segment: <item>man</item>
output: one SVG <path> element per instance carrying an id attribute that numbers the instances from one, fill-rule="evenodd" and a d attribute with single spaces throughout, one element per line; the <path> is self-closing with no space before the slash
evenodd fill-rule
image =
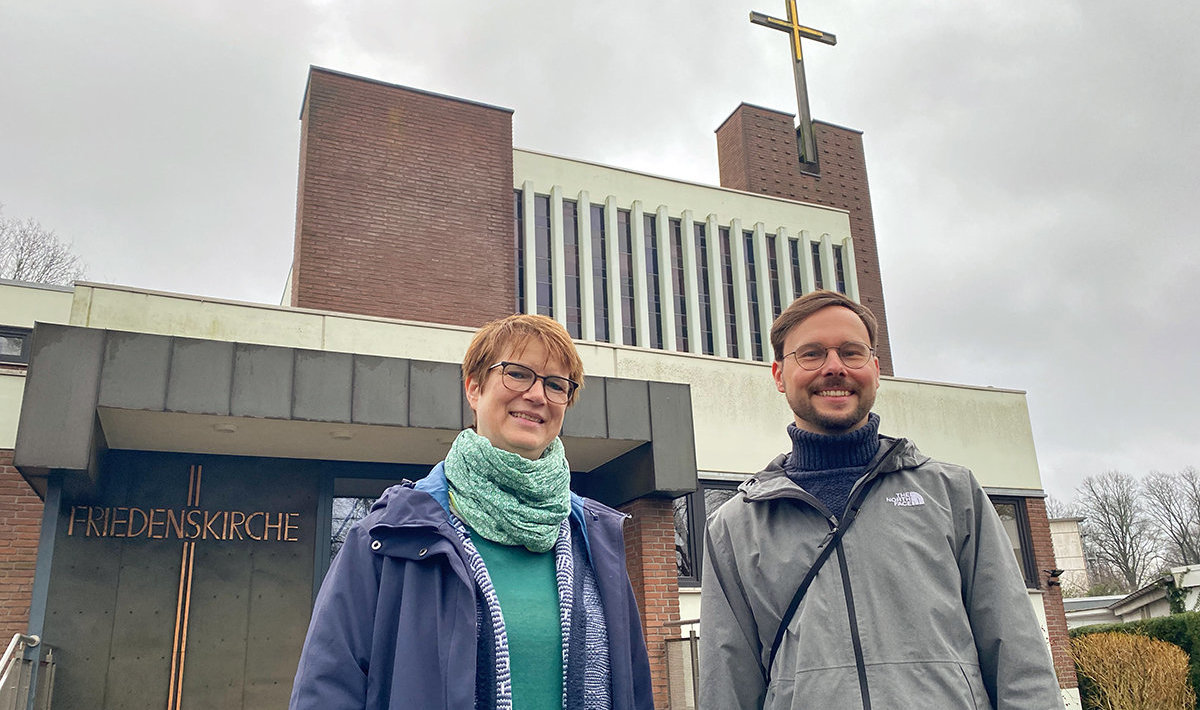
<path id="1" fill-rule="evenodd" d="M 715 513 L 707 529 L 703 570 L 700 654 L 701 706 L 706 710 L 812 708 L 824 710 L 896 708 L 1034 710 L 1063 707 L 1052 664 L 1005 531 L 985 493 L 968 469 L 928 459 L 909 441 L 878 435 L 879 417 L 871 412 L 879 382 L 875 319 L 868 309 L 840 294 L 820 290 L 798 299 L 779 316 L 771 330 L 774 381 L 795 415 L 787 429 L 794 446 L 740 486 L 738 494 Z"/>

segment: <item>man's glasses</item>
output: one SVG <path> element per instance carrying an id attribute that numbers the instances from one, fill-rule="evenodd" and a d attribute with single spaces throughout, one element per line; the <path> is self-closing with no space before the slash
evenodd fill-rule
<path id="1" fill-rule="evenodd" d="M 537 379 L 542 379 L 544 395 L 548 401 L 559 404 L 568 404 L 579 384 L 567 378 L 556 376 L 541 375 L 523 365 L 506 361 L 501 361 L 489 367 L 488 371 L 500 367 L 502 374 L 502 382 L 507 389 L 517 392 L 525 392 L 531 389 Z"/>
<path id="2" fill-rule="evenodd" d="M 793 356 L 798 365 L 804 370 L 813 371 L 822 367 L 826 360 L 830 350 L 836 351 L 842 364 L 849 369 L 860 369 L 870 362 L 875 350 L 865 343 L 850 341 L 836 347 L 829 347 L 815 343 L 803 345 L 790 353 L 784 355 L 784 357 Z"/>

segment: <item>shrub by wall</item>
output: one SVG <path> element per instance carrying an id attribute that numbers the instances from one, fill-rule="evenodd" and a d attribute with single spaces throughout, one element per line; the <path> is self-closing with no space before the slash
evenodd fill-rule
<path id="1" fill-rule="evenodd" d="M 1194 710 L 1196 697 L 1188 677 L 1188 656 L 1180 647 L 1144 635 L 1109 632 L 1079 635 L 1071 640 L 1071 651 L 1081 682 L 1081 697 L 1085 707 L 1101 710 Z"/>
<path id="2" fill-rule="evenodd" d="M 1110 632 L 1142 635 L 1176 645 L 1182 649 L 1189 657 L 1189 677 L 1193 689 L 1200 688 L 1200 612 L 1185 612 L 1162 617 L 1119 624 L 1100 624 L 1072 629 L 1069 633 L 1072 639 L 1092 634 Z"/>

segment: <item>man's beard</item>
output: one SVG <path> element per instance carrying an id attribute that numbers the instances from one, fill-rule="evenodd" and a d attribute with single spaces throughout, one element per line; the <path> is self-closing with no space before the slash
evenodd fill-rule
<path id="1" fill-rule="evenodd" d="M 795 393 L 788 393 L 787 398 L 790 407 L 798 419 L 809 424 L 814 428 L 829 434 L 837 434 L 849 432 L 864 423 L 874 404 L 874 392 L 864 393 L 862 387 L 844 378 L 834 378 L 824 381 L 814 390 L 837 389 L 850 390 L 857 399 L 857 406 L 848 411 L 834 412 L 821 412 L 813 405 L 817 395 L 808 389 L 803 390 L 797 397 Z"/>

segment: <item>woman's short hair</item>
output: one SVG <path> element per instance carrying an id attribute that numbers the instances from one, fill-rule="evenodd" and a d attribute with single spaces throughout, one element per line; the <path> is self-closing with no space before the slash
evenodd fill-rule
<path id="1" fill-rule="evenodd" d="M 584 375 L 582 361 L 569 334 L 562 324 L 545 315 L 515 314 L 486 323 L 475 334 L 466 352 L 462 365 L 462 373 L 464 381 L 468 378 L 482 386 L 488 370 L 509 352 L 519 355 L 531 340 L 537 340 L 544 346 L 550 359 L 559 361 L 567 367 L 569 378 L 580 385 L 575 394 L 584 386 Z M 576 397 L 572 397 L 568 405 L 575 403 Z"/>
<path id="2" fill-rule="evenodd" d="M 871 348 L 877 347 L 877 320 L 870 310 L 841 293 L 825 290 L 817 290 L 804 295 L 791 303 L 775 320 L 770 331 L 770 339 L 776 363 L 783 360 L 786 337 L 794 327 L 818 311 L 831 306 L 844 307 L 855 313 L 863 323 L 868 333 Z"/>

